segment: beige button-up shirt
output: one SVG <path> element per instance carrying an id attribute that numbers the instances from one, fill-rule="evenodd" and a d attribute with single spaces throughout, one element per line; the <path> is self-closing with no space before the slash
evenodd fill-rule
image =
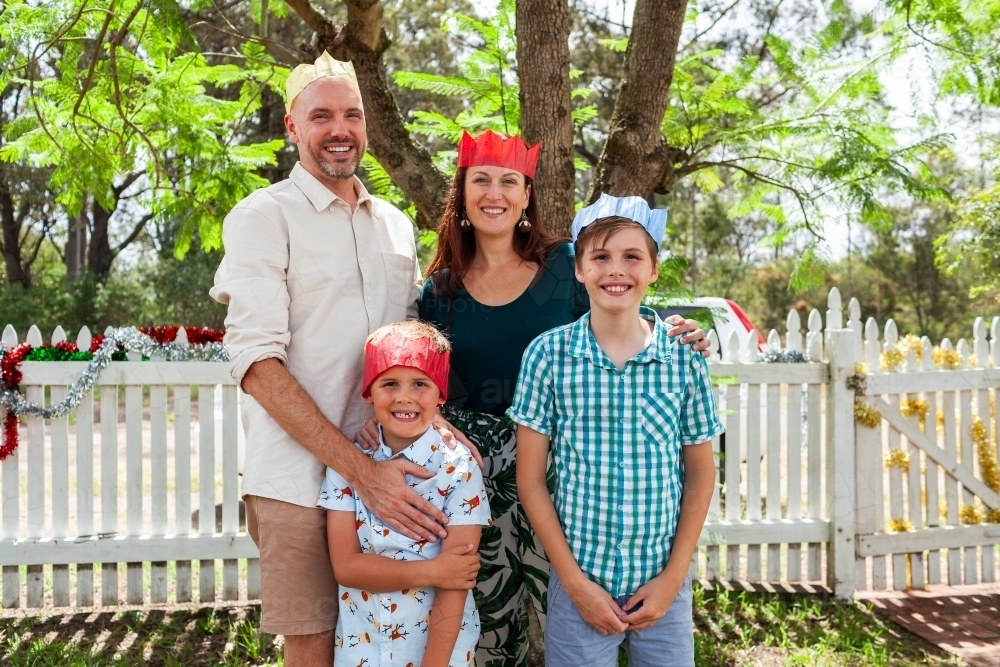
<path id="1" fill-rule="evenodd" d="M 415 316 L 421 278 L 416 256 L 412 224 L 397 208 L 368 194 L 359 180 L 354 180 L 359 199 L 355 211 L 297 163 L 288 179 L 253 193 L 236 206 L 225 219 L 223 230 L 225 252 L 210 296 L 228 306 L 226 339 L 232 364 L 232 375 L 239 383 L 253 362 L 277 357 L 315 401 L 326 417 L 350 439 L 371 415 L 361 395 L 364 344 L 368 335 L 381 326 Z M 242 404 L 246 446 L 242 492 L 310 507 L 316 505 L 326 466 L 291 438 L 251 396 L 243 395 Z"/>

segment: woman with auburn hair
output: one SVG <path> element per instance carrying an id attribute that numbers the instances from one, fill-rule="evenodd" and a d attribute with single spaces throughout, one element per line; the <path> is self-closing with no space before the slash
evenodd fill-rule
<path id="1" fill-rule="evenodd" d="M 448 404 L 441 409 L 445 418 L 477 447 L 484 460 L 483 473 L 494 525 L 483 529 L 480 547 L 482 561 L 476 595 L 482 626 L 476 661 L 482 667 L 513 667 L 527 664 L 527 599 L 544 628 L 549 565 L 518 500 L 515 469 L 516 427 L 505 414 L 512 401 L 523 352 L 534 338 L 547 330 L 573 322 L 589 310 L 589 298 L 583 284 L 576 281 L 573 244 L 545 232 L 539 216 L 532 180 L 540 146 L 526 147 L 521 138 L 487 131 L 475 140 L 465 132 L 459 145 L 458 166 L 445 211 L 438 225 L 438 249 L 427 271 L 420 299 L 420 317 L 446 333 L 452 345 Z M 698 342 L 697 350 L 709 346 L 696 322 L 677 318 L 672 335 L 687 333 L 685 342 Z"/>

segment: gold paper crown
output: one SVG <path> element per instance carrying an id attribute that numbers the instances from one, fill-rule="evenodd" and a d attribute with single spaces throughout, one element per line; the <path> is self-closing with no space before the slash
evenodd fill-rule
<path id="1" fill-rule="evenodd" d="M 291 107 L 294 100 L 309 84 L 319 79 L 327 77 L 345 78 L 356 88 L 360 91 L 356 74 L 352 63 L 336 61 L 325 50 L 320 57 L 312 64 L 300 64 L 290 74 L 286 82 L 286 111 L 290 113 Z"/>

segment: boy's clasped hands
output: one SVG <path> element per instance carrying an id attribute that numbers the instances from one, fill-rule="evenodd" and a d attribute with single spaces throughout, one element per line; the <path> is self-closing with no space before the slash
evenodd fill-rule
<path id="1" fill-rule="evenodd" d="M 627 600 L 623 606 L 619 606 L 613 597 L 599 585 L 590 580 L 580 571 L 578 580 L 574 584 L 564 583 L 564 588 L 578 611 L 585 621 L 604 635 L 620 634 L 627 631 L 640 631 L 652 626 L 666 614 L 684 580 L 683 576 L 676 582 L 669 581 L 666 576 L 666 572 L 643 585 Z"/>

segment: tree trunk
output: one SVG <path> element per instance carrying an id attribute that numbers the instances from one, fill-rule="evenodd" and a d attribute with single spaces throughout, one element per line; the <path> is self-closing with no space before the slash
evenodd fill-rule
<path id="1" fill-rule="evenodd" d="M 2 225 L 2 243 L 6 276 L 8 284 L 20 283 L 25 290 L 31 287 L 31 281 L 30 274 L 25 266 L 20 243 L 20 237 L 23 220 L 19 219 L 11 193 L 6 182 L 0 180 L 0 225 Z"/>
<path id="2" fill-rule="evenodd" d="M 65 262 L 67 270 L 67 280 L 71 284 L 79 279 L 86 263 L 87 251 L 87 237 L 88 217 L 84 208 L 79 215 L 70 220 L 65 253 Z"/>
<path id="3" fill-rule="evenodd" d="M 448 179 L 434 166 L 429 152 L 413 140 L 391 91 L 382 55 L 390 43 L 382 27 L 382 4 L 372 0 L 345 0 L 348 12 L 348 22 L 341 28 L 325 17 L 307 0 L 285 0 L 316 33 L 315 47 L 310 55 L 315 58 L 325 49 L 336 59 L 353 62 L 358 78 L 365 111 L 369 149 L 388 173 L 395 185 L 400 188 L 415 205 L 417 227 L 435 228 L 443 210 L 450 186 Z"/>
<path id="4" fill-rule="evenodd" d="M 547 230 L 561 236 L 568 236 L 574 215 L 575 173 L 574 164 L 573 127 L 571 112 L 570 53 L 568 43 L 570 31 L 568 0 L 519 0 L 516 7 L 517 54 L 520 92 L 521 126 L 525 142 L 532 144 L 540 141 L 542 146 L 535 178 L 535 195 L 539 206 L 540 216 Z"/>
<path id="5" fill-rule="evenodd" d="M 100 281 L 105 280 L 109 275 L 115 255 L 110 246 L 109 227 L 109 222 L 114 210 L 107 211 L 96 200 L 91 207 L 90 241 L 87 251 L 87 259 L 88 271 Z"/>
<path id="6" fill-rule="evenodd" d="M 632 22 L 632 29 L 626 54 L 622 80 L 612 117 L 610 130 L 596 169 L 595 177 L 587 196 L 587 202 L 594 202 L 602 192 L 617 196 L 636 195 L 648 198 L 655 192 L 673 184 L 673 153 L 663 140 L 660 128 L 668 101 L 676 55 L 687 4 L 686 0 L 637 0 Z"/>

